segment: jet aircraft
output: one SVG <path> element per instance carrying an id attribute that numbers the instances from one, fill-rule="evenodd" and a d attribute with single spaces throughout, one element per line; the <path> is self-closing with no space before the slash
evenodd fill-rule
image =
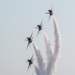
<path id="1" fill-rule="evenodd" d="M 24 40 L 28 41 L 27 47 L 28 49 L 29 44 L 31 44 L 33 40 L 31 39 L 33 39 L 32 34 L 33 36 L 33 31 L 30 37 L 26 37 L 28 38 Z"/>
<path id="2" fill-rule="evenodd" d="M 38 31 L 37 36 L 42 29 L 43 24 L 41 23 L 44 21 L 40 21 L 42 22 L 38 25 L 36 26 L 38 27 L 34 27 L 38 29 Z"/>
<path id="3" fill-rule="evenodd" d="M 49 14 L 49 20 L 50 18 L 53 14 L 53 12 L 52 7 L 51 10 L 50 8 L 46 14 Z"/>
<path id="4" fill-rule="evenodd" d="M 29 60 L 28 58 L 26 62 L 28 62 L 29 63 L 27 71 L 29 68 L 29 66 L 30 68 L 33 63 L 33 59 L 34 61 L 33 56 L 32 54 L 32 56 Z"/>

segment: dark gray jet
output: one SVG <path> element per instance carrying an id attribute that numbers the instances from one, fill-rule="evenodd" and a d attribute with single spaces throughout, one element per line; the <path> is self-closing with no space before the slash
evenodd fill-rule
<path id="1" fill-rule="evenodd" d="M 29 59 L 27 59 L 28 64 L 29 63 L 27 71 L 29 68 L 29 66 L 30 68 L 33 63 L 33 59 L 34 61 L 33 56 L 32 54 L 32 57 Z"/>
<path id="2" fill-rule="evenodd" d="M 37 36 L 39 33 L 42 29 L 43 24 L 41 23 L 44 21 L 40 21 L 42 22 L 38 25 L 36 25 L 38 26 L 34 28 L 38 28 L 38 31 Z"/>
<path id="3" fill-rule="evenodd" d="M 29 44 L 31 44 L 33 40 L 31 39 L 33 39 L 32 34 L 33 36 L 33 31 L 30 37 L 26 37 L 28 38 L 24 40 L 28 41 L 27 47 L 28 49 Z"/>
<path id="4" fill-rule="evenodd" d="M 53 14 L 53 12 L 52 7 L 51 10 L 50 8 L 46 14 L 49 14 L 49 20 L 50 18 Z"/>

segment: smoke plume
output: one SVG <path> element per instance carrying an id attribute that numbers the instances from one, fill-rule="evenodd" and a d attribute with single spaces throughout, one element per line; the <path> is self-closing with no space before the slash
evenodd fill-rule
<path id="1" fill-rule="evenodd" d="M 53 75 L 55 70 L 58 58 L 60 53 L 61 45 L 62 40 L 61 39 L 61 35 L 58 24 L 54 16 L 53 17 L 54 29 L 54 35 L 55 39 L 54 44 L 55 42 L 54 47 L 54 52 L 52 65 L 50 75 Z"/>
<path id="2" fill-rule="evenodd" d="M 35 50 L 36 56 L 37 57 L 38 67 L 39 67 L 39 71 L 40 71 L 39 73 L 42 75 L 46 74 L 44 72 L 45 72 L 45 63 L 43 61 L 42 55 L 42 56 L 38 47 L 33 41 L 33 46 L 35 51 Z M 36 71 L 37 69 L 35 69 Z M 37 68 L 37 67 L 36 67 Z M 38 75 L 38 74 L 37 74 Z"/>
<path id="3" fill-rule="evenodd" d="M 33 42 L 33 45 L 36 56 L 37 57 L 38 67 L 35 66 L 35 70 L 37 75 L 54 75 L 55 70 L 57 62 L 60 52 L 61 48 L 61 44 L 62 40 L 61 39 L 61 35 L 58 24 L 54 16 L 53 17 L 54 31 L 54 37 L 55 39 L 54 44 L 54 48 L 52 51 L 51 44 L 49 38 L 47 34 L 43 29 L 42 32 L 43 30 L 44 39 L 46 47 L 46 51 L 47 61 L 45 66 L 45 63 L 43 61 L 42 54 L 41 56 L 40 50 L 36 44 L 36 43 Z"/>

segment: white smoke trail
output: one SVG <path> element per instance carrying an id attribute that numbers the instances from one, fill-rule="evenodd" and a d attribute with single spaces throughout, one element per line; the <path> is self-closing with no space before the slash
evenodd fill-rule
<path id="1" fill-rule="evenodd" d="M 44 64 L 43 59 L 39 49 L 37 45 L 33 42 L 33 45 L 36 55 L 39 68 L 39 72 L 40 71 L 39 73 L 42 75 L 45 75 L 45 62 Z M 36 68 L 35 70 L 37 70 Z"/>
<path id="2" fill-rule="evenodd" d="M 57 58 L 60 53 L 61 46 L 62 44 L 61 35 L 58 24 L 54 16 L 53 17 L 54 29 L 55 42 L 55 47 L 54 52 L 55 50 L 54 54 L 55 58 L 56 56 Z"/>
<path id="3" fill-rule="evenodd" d="M 34 66 L 36 67 L 34 67 L 37 75 L 41 75 L 41 72 L 38 67 Z"/>
<path id="4" fill-rule="evenodd" d="M 51 74 L 50 73 L 51 67 L 52 63 L 51 65 L 52 61 L 53 53 L 51 47 L 50 41 L 47 34 L 44 30 L 42 30 L 44 35 L 45 45 L 46 45 L 46 49 L 47 61 L 46 72 L 45 70 L 46 74 L 47 75 Z"/>
<path id="5" fill-rule="evenodd" d="M 45 69 L 45 62 L 44 64 L 43 59 L 39 49 L 37 45 L 33 42 L 34 51 L 35 51 L 37 59 L 38 65 L 38 67 L 35 66 L 35 70 L 37 75 L 53 75 L 55 71 L 55 68 L 57 63 L 58 57 L 60 53 L 61 45 L 61 36 L 60 32 L 59 27 L 56 20 L 54 16 L 53 17 L 54 29 L 55 43 L 54 47 L 54 51 L 52 51 L 49 39 L 45 31 L 43 30 L 44 37 L 46 48 L 47 61 L 47 65 Z"/>
<path id="6" fill-rule="evenodd" d="M 49 60 L 52 55 L 53 55 L 53 50 L 52 52 L 50 41 L 47 34 L 44 30 L 42 30 L 44 35 L 44 37 L 46 48 L 47 60 L 47 61 L 51 61 Z"/>
<path id="7" fill-rule="evenodd" d="M 59 27 L 56 20 L 54 16 L 53 17 L 54 29 L 55 42 L 54 49 L 54 55 L 52 59 L 53 59 L 52 64 L 50 75 L 53 75 L 54 73 L 57 62 L 58 57 L 60 53 L 61 45 L 61 34 L 59 28 Z"/>

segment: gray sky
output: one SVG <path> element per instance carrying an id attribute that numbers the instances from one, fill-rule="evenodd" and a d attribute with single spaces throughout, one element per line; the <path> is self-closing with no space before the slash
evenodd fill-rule
<path id="1" fill-rule="evenodd" d="M 75 5 L 75 1 L 73 0 L 61 0 L 63 1 L 57 0 L 30 0 L 1 0 L 0 3 L 0 75 L 31 75 L 34 71 L 34 65 L 37 65 L 36 60 L 36 58 L 34 54 L 35 61 L 33 66 L 31 66 L 31 70 L 30 68 L 28 72 L 27 69 L 28 63 L 24 62 L 28 59 L 26 58 L 30 58 L 34 52 L 32 45 L 26 50 L 27 42 L 25 40 L 26 37 L 31 35 L 32 31 L 34 31 L 34 40 L 39 46 L 41 50 L 43 56 L 46 60 L 45 53 L 45 52 L 44 42 L 43 37 L 41 32 L 37 38 L 37 30 L 35 29 L 36 25 L 40 23 L 43 18 L 43 27 L 44 29 L 47 33 L 50 38 L 52 45 L 53 46 L 54 39 L 53 32 L 54 32 L 52 19 L 52 17 L 48 23 L 48 18 L 49 16 L 44 13 L 53 6 L 53 11 L 56 18 L 58 22 L 62 36 L 62 43 L 63 41 L 62 47 L 60 59 L 58 61 L 57 69 L 55 75 L 75 75 L 75 64 L 74 66 L 75 60 L 75 45 L 75 24 L 75 11 L 74 9 Z"/>

